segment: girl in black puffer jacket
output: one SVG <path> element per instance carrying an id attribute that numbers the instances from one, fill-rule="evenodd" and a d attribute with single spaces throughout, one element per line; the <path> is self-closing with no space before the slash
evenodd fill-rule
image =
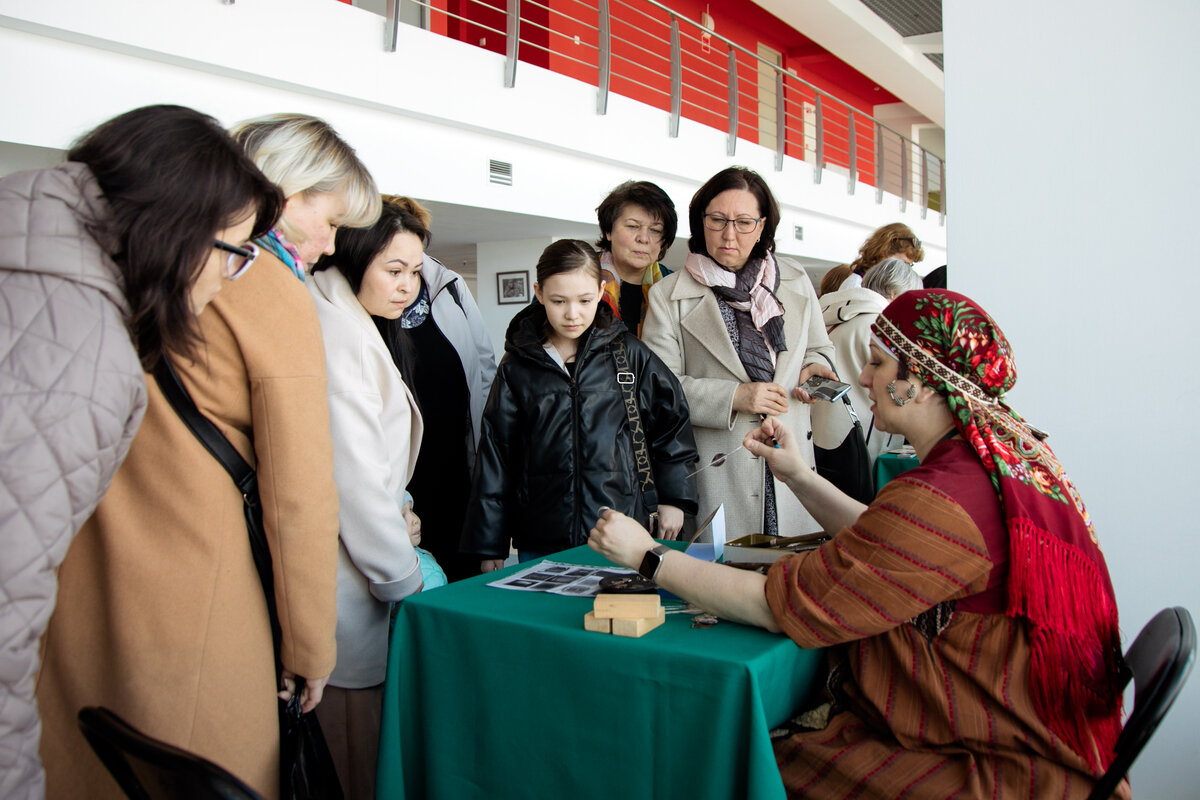
<path id="1" fill-rule="evenodd" d="M 517 314 L 508 327 L 504 358 L 499 365 L 483 415 L 471 502 L 464 528 L 461 550 L 481 557 L 484 572 L 497 568 L 508 554 L 511 540 L 523 560 L 584 544 L 601 507 L 606 505 L 645 523 L 657 513 L 659 537 L 674 538 L 682 526 L 684 514 L 697 512 L 697 494 L 690 473 L 697 454 L 683 391 L 677 379 L 657 356 L 614 320 L 602 297 L 599 258 L 590 245 L 580 240 L 559 240 L 545 249 L 537 265 L 536 301 Z M 635 438 L 622 383 L 630 387 L 643 434 Z M 638 466 L 638 449 L 645 451 L 649 463 Z M 634 442 L 644 438 L 643 449 Z"/>

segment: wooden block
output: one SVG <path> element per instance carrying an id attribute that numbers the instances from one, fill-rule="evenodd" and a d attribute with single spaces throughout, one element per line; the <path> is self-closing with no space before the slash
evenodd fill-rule
<path id="1" fill-rule="evenodd" d="M 598 594 L 594 600 L 594 613 L 597 618 L 604 619 L 638 619 L 656 616 L 662 608 L 659 594 Z"/>
<path id="2" fill-rule="evenodd" d="M 584 618 L 584 624 L 585 630 L 601 633 L 612 633 L 612 619 L 598 619 L 593 612 L 588 612 Z"/>
<path id="3" fill-rule="evenodd" d="M 620 636 L 637 638 L 665 623 L 665 610 L 660 606 L 656 616 L 636 619 L 612 619 L 612 634 Z"/>

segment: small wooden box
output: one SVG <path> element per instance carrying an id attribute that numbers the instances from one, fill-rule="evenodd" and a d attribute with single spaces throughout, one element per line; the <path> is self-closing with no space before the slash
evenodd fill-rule
<path id="1" fill-rule="evenodd" d="M 616 618 L 611 621 L 613 635 L 637 638 L 665 623 L 665 609 L 660 606 L 656 616 L 633 619 Z"/>
<path id="2" fill-rule="evenodd" d="M 584 624 L 585 630 L 600 633 L 612 633 L 612 619 L 603 619 L 597 618 L 593 612 L 588 612 L 584 618 Z"/>
<path id="3" fill-rule="evenodd" d="M 594 613 L 597 619 L 633 619 L 652 618 L 658 616 L 662 611 L 660 596 L 656 594 L 598 594 L 594 600 Z"/>

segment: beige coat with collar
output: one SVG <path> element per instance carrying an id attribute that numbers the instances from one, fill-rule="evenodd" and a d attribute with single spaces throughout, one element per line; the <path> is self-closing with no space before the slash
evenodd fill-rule
<path id="1" fill-rule="evenodd" d="M 703 519 L 720 504 L 724 504 L 728 539 L 763 531 L 765 463 L 738 449 L 745 435 L 759 425 L 758 415 L 734 412 L 733 401 L 736 388 L 750 380 L 730 339 L 712 290 L 696 281 L 686 270 L 679 270 L 655 285 L 649 294 L 649 307 L 643 329 L 643 340 L 677 374 L 684 389 L 702 465 L 708 464 L 716 453 L 731 454 L 723 466 L 706 469 L 697 475 L 700 503 L 697 519 Z M 778 355 L 774 380 L 790 392 L 797 384 L 801 370 L 810 363 L 827 364 L 835 355 L 825 331 L 820 308 L 812 283 L 804 272 L 785 264 L 778 264 L 781 280 L 777 296 L 785 309 L 784 327 L 787 350 Z M 820 528 L 782 481 L 775 482 L 780 534 L 793 535 L 815 531 Z M 809 408 L 792 398 L 789 411 L 778 419 L 797 435 L 808 463 L 812 463 Z"/>
<path id="2" fill-rule="evenodd" d="M 335 268 L 312 273 L 308 282 L 320 321 L 327 357 L 330 422 L 334 444 L 334 474 L 339 496 L 339 555 L 337 595 L 337 664 L 330 679 L 330 685 L 351 690 L 383 684 L 386 669 L 390 605 L 419 590 L 423 584 L 418 559 L 402 513 L 406 486 L 413 475 L 423 433 L 423 421 L 414 398 L 400 374 L 370 315 L 361 305 L 346 278 Z"/>

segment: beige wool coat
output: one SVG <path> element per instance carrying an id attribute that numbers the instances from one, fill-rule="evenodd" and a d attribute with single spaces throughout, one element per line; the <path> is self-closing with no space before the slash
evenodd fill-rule
<path id="1" fill-rule="evenodd" d="M 738 386 L 750 380 L 730 339 L 713 291 L 681 268 L 651 288 L 642 339 L 679 378 L 687 398 L 701 466 L 709 464 L 717 452 L 729 455 L 723 466 L 705 469 L 696 475 L 700 500 L 697 519 L 705 519 L 717 506 L 723 504 L 728 539 L 764 530 L 765 461 L 751 458 L 746 450 L 737 450 L 746 434 L 760 425 L 758 416 L 733 411 L 733 397 Z M 811 362 L 826 365 L 833 359 L 833 348 L 826 334 L 820 307 L 811 282 L 802 270 L 779 263 L 780 285 L 776 294 L 784 308 L 784 328 L 787 350 L 778 355 L 774 380 L 790 392 L 797 384 L 800 371 Z M 782 481 L 774 481 L 781 534 L 792 535 L 819 530 L 819 526 Z M 812 464 L 809 408 L 791 397 L 788 412 L 779 418 L 800 440 L 804 457 Z"/>
<path id="2" fill-rule="evenodd" d="M 116 798 L 122 796 L 76 728 L 75 714 L 84 705 L 106 705 L 145 733 L 201 755 L 230 770 L 267 797 L 278 796 L 278 730 L 272 645 L 262 587 L 251 557 L 240 495 L 228 474 L 189 431 L 164 398 L 152 376 L 147 376 L 150 402 L 142 425 L 108 492 L 71 547 L 61 568 L 58 606 L 49 624 L 36 694 L 45 722 L 41 746 L 49 798 Z M 264 251 L 247 274 L 226 286 L 200 317 L 204 341 L 198 364 L 177 356 L 174 361 L 194 401 L 257 470 L 282 629 L 284 666 L 302 676 L 328 676 L 335 663 L 335 603 L 338 527 L 323 343 L 313 302 L 304 285 L 279 261 Z"/>

